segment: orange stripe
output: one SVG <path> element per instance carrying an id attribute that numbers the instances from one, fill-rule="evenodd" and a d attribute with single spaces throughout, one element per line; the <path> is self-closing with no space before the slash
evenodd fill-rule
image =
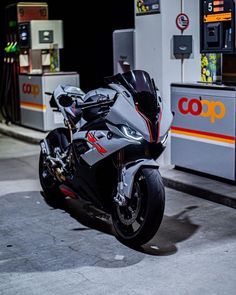
<path id="1" fill-rule="evenodd" d="M 189 131 L 181 130 L 180 128 L 176 128 L 174 127 L 170 129 L 173 134 L 177 134 L 189 136 L 206 139 L 211 140 L 228 143 L 233 144 L 235 144 L 235 138 L 234 140 L 232 136 L 232 138 L 227 136 L 223 137 L 222 135 L 216 136 L 218 135 L 207 135 L 207 134 L 195 131 L 196 130 L 192 131 L 188 130 Z"/>
<path id="2" fill-rule="evenodd" d="M 205 135 L 213 137 L 221 138 L 230 140 L 234 140 L 236 139 L 235 137 L 226 135 L 218 134 L 210 132 L 194 130 L 190 129 L 184 128 L 173 126 L 172 127 L 173 131 L 174 130 L 187 132 L 199 134 Z"/>
<path id="3" fill-rule="evenodd" d="M 204 15 L 204 23 L 213 22 L 228 21 L 232 19 L 232 13 L 230 12 L 228 13 L 220 13 L 216 14 Z"/>
<path id="4" fill-rule="evenodd" d="M 217 2 L 217 0 L 213 2 L 214 7 L 215 6 L 219 5 L 223 5 L 224 3 L 224 1 L 222 0 L 218 0 Z"/>
<path id="5" fill-rule="evenodd" d="M 47 107 L 45 106 L 47 105 L 34 103 L 31 102 L 21 101 L 20 104 L 21 107 L 29 107 L 34 108 L 40 110 L 46 110 Z"/>
<path id="6" fill-rule="evenodd" d="M 225 11 L 224 10 L 224 8 L 222 7 L 216 7 L 212 10 L 215 12 Z"/>

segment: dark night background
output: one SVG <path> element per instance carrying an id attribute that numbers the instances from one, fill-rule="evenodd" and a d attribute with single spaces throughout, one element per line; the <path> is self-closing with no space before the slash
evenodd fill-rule
<path id="1" fill-rule="evenodd" d="M 86 91 L 93 88 L 101 86 L 104 77 L 113 74 L 112 45 L 112 32 L 117 29 L 134 28 L 134 0 L 125 0 L 113 1 L 109 0 L 103 1 L 74 1 L 68 0 L 64 1 L 46 0 L 49 6 L 49 19 L 62 19 L 64 22 L 64 43 L 65 47 L 62 51 L 61 56 L 61 69 L 65 71 L 70 71 L 74 70 L 79 72 L 81 80 L 81 88 Z M 4 9 L 6 5 L 18 2 L 17 1 L 7 0 L 0 0 L 0 44 L 1 56 L 5 44 L 4 21 Z M 39 2 L 41 1 L 23 1 L 21 2 Z"/>

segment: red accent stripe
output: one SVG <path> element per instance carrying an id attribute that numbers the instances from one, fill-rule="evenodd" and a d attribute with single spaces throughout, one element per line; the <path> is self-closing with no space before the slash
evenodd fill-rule
<path id="1" fill-rule="evenodd" d="M 162 112 L 160 109 L 160 118 L 158 122 L 158 135 L 156 143 L 158 143 L 160 138 L 160 128 L 162 117 Z"/>
<path id="2" fill-rule="evenodd" d="M 143 118 L 145 120 L 148 127 L 149 132 L 150 136 L 150 142 L 152 143 L 153 142 L 152 129 L 151 131 L 150 121 L 145 115 L 140 112 L 136 104 L 135 106 L 136 110 Z"/>
<path id="3" fill-rule="evenodd" d="M 99 153 L 104 154 L 102 153 L 107 153 L 107 150 L 99 144 L 95 143 L 97 144 L 94 144 L 94 146 L 97 150 Z"/>
<path id="4" fill-rule="evenodd" d="M 89 133 L 87 138 L 90 143 L 95 143 L 97 140 L 93 134 L 91 133 Z"/>
<path id="5" fill-rule="evenodd" d="M 77 199 L 76 195 L 71 191 L 64 187 L 61 187 L 60 190 L 64 195 L 70 197 L 74 199 Z"/>
<path id="6" fill-rule="evenodd" d="M 95 142 L 97 142 L 97 138 L 93 135 L 95 134 L 89 133 L 87 137 L 88 141 L 92 144 L 93 147 L 97 149 L 97 151 L 101 154 L 107 153 L 107 150 L 99 144 Z"/>
<path id="7" fill-rule="evenodd" d="M 202 131 L 193 130 L 189 129 L 183 128 L 172 126 L 171 129 L 174 130 L 178 131 L 189 132 L 195 134 L 199 134 L 209 136 L 225 139 L 230 140 L 234 140 L 236 139 L 235 137 L 219 134 L 213 133 Z"/>

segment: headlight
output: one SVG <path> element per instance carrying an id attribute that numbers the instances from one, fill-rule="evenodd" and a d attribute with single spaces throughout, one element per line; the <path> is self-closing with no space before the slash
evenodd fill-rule
<path id="1" fill-rule="evenodd" d="M 129 127 L 124 125 L 123 124 L 120 128 L 121 131 L 127 138 L 139 141 L 143 139 L 143 136 L 137 131 L 136 131 Z"/>
<path id="2" fill-rule="evenodd" d="M 168 137 L 168 132 L 164 137 L 161 142 L 162 145 L 165 145 L 167 141 Z"/>

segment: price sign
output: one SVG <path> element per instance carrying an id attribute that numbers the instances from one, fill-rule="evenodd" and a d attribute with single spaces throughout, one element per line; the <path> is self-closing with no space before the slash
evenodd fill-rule
<path id="1" fill-rule="evenodd" d="M 209 15 L 209 14 L 225 12 L 228 10 L 229 2 L 230 1 L 222 0 L 204 0 L 204 15 Z"/>
<path id="2" fill-rule="evenodd" d="M 189 25 L 189 18 L 185 13 L 181 13 L 177 16 L 176 20 L 176 24 L 179 30 L 183 31 L 187 29 Z"/>

